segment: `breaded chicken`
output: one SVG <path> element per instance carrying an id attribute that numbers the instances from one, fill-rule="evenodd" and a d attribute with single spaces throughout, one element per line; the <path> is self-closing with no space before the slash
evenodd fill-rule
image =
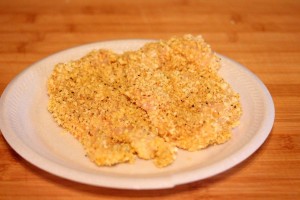
<path id="1" fill-rule="evenodd" d="M 135 159 L 135 155 L 143 159 L 154 159 L 155 164 L 159 167 L 166 166 L 173 162 L 175 158 L 176 149 L 173 144 L 166 143 L 163 139 L 158 136 L 156 128 L 151 124 L 145 111 L 129 101 L 126 97 L 110 86 L 106 85 L 101 81 L 99 71 L 90 64 L 90 58 L 87 57 L 77 61 L 64 64 L 60 64 L 56 66 L 48 82 L 48 91 L 50 98 L 48 109 L 60 125 L 71 133 L 82 143 L 86 150 L 89 158 L 99 165 L 112 165 L 123 162 L 133 162 Z"/>
<path id="2" fill-rule="evenodd" d="M 48 108 L 57 122 L 76 137 L 83 144 L 90 159 L 99 165 L 112 165 L 124 162 L 133 162 L 136 156 L 143 159 L 153 159 L 156 166 L 161 167 L 167 166 L 174 161 L 176 153 L 176 147 L 190 151 L 198 150 L 214 144 L 221 144 L 230 139 L 232 128 L 238 125 L 242 111 L 239 96 L 223 78 L 218 75 L 218 71 L 221 66 L 220 60 L 200 36 L 185 35 L 181 37 L 174 37 L 168 40 L 149 43 L 136 51 L 130 51 L 118 54 L 108 50 L 94 50 L 79 60 L 57 65 L 48 81 L 48 92 L 50 99 Z"/>
<path id="3" fill-rule="evenodd" d="M 175 127 L 169 133 L 167 137 L 176 143 L 178 147 L 190 150 L 195 150 L 206 147 L 211 144 L 219 144 L 228 140 L 231 135 L 231 129 L 238 124 L 241 113 L 241 107 L 238 94 L 234 92 L 228 83 L 217 74 L 220 67 L 220 60 L 212 51 L 210 47 L 200 36 L 194 37 L 190 35 L 186 35 L 182 37 L 174 37 L 166 41 L 147 44 L 139 50 L 148 58 L 151 60 L 155 59 L 160 67 L 158 68 L 168 79 L 169 86 L 172 90 L 169 94 L 173 107 L 166 112 L 159 113 L 166 116 L 165 120 Z"/>

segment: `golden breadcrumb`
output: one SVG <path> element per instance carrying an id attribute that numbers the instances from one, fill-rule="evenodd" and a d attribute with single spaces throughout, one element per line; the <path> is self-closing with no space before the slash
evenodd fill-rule
<path id="1" fill-rule="evenodd" d="M 220 67 L 220 60 L 212 51 L 209 45 L 205 43 L 201 36 L 186 35 L 181 37 L 174 37 L 168 40 L 149 43 L 136 51 L 129 51 L 122 54 L 117 54 L 108 50 L 99 50 L 91 52 L 79 60 L 56 65 L 54 70 L 48 81 L 48 93 L 50 98 L 48 108 L 57 123 L 76 137 L 83 145 L 89 158 L 98 165 L 109 166 L 124 162 L 133 162 L 136 157 L 144 159 L 153 159 L 156 166 L 161 167 L 169 165 L 176 159 L 176 147 L 190 151 L 198 150 L 213 144 L 222 144 L 231 138 L 231 129 L 238 124 L 242 112 L 239 95 L 217 74 Z"/>

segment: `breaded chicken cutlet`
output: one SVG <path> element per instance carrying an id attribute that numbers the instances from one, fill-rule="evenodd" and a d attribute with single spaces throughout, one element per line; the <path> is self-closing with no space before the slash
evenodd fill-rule
<path id="1" fill-rule="evenodd" d="M 231 129 L 238 124 L 242 112 L 238 94 L 233 91 L 229 84 L 222 79 L 217 73 L 220 66 L 219 58 L 213 52 L 200 36 L 186 35 L 182 37 L 174 37 L 165 41 L 153 42 L 145 45 L 137 51 L 129 51 L 122 54 L 117 54 L 108 50 L 99 50 L 91 52 L 80 60 L 57 65 L 48 82 L 48 92 L 50 99 L 48 108 L 58 123 L 72 134 L 83 144 L 90 159 L 99 165 L 112 165 L 124 162 L 132 162 L 136 156 L 145 159 L 153 159 L 156 166 L 163 167 L 172 163 L 175 158 L 176 147 L 190 151 L 198 150 L 213 144 L 222 144 L 231 138 Z"/>
<path id="2" fill-rule="evenodd" d="M 124 162 L 134 162 L 136 155 L 145 160 L 152 159 L 159 168 L 168 165 L 174 161 L 176 149 L 174 145 L 168 143 L 158 136 L 157 129 L 150 122 L 145 111 L 129 101 L 127 97 L 123 95 L 115 89 L 103 83 L 98 77 L 101 77 L 97 68 L 90 65 L 90 59 L 88 56 L 80 60 L 63 64 L 58 64 L 55 68 L 48 82 L 48 91 L 50 98 L 48 109 L 52 114 L 58 124 L 71 133 L 81 142 L 85 149 L 89 158 L 98 165 L 106 165 L 108 166 Z"/>

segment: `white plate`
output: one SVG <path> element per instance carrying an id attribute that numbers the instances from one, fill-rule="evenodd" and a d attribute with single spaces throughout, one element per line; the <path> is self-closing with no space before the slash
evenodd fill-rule
<path id="1" fill-rule="evenodd" d="M 46 91 L 46 81 L 55 64 L 80 58 L 88 52 L 94 49 L 105 48 L 119 52 L 137 49 L 150 40 L 122 40 L 88 44 L 63 51 L 50 56 L 32 65 L 20 74 L 7 86 L 0 99 L 0 127 L 6 140 L 15 151 L 32 164 L 46 171 L 61 177 L 75 181 L 92 185 L 116 188 L 133 189 L 148 189 L 169 188 L 181 184 L 203 179 L 218 174 L 236 165 L 247 158 L 261 146 L 271 131 L 274 120 L 274 105 L 271 97 L 265 85 L 252 73 L 240 64 L 220 55 L 222 59 L 222 66 L 220 73 L 233 87 L 240 94 L 244 114 L 241 119 L 241 123 L 233 132 L 233 138 L 228 142 L 222 145 L 213 146 L 197 152 L 192 152 L 179 151 L 177 159 L 171 166 L 161 169 L 156 168 L 151 161 L 138 160 L 135 164 L 121 164 L 114 167 L 97 167 L 86 158 L 82 147 L 71 135 L 66 133 L 55 124 L 47 110 L 48 97 Z"/>

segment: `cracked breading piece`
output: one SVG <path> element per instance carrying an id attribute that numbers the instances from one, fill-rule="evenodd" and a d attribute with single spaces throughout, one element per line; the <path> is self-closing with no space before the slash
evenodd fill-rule
<path id="1" fill-rule="evenodd" d="M 133 162 L 135 159 L 135 155 L 143 159 L 153 159 L 156 166 L 161 167 L 167 166 L 173 162 L 175 158 L 176 148 L 171 144 L 167 143 L 157 135 L 157 129 L 150 123 L 145 111 L 130 102 L 126 97 L 110 86 L 106 85 L 101 81 L 99 71 L 91 62 L 89 55 L 79 60 L 63 64 L 58 64 L 55 68 L 48 82 L 48 93 L 50 97 L 48 108 L 57 122 L 64 128 L 75 136 L 84 146 L 88 156 L 94 162 L 99 165 L 112 165 L 124 162 Z"/>

